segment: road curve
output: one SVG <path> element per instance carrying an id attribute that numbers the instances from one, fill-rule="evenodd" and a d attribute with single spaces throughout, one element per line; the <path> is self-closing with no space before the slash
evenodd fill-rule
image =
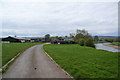
<path id="1" fill-rule="evenodd" d="M 28 49 L 18 57 L 15 61 L 10 67 L 3 75 L 2 77 L 5 78 L 70 78 L 63 70 L 56 66 L 56 64 L 49 59 L 43 51 L 42 48 L 43 45 L 36 45 L 32 47 L 31 47 Z"/>

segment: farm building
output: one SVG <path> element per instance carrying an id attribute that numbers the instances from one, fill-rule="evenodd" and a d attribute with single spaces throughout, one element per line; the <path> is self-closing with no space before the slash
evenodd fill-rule
<path id="1" fill-rule="evenodd" d="M 25 42 L 25 39 L 23 38 L 17 37 L 13 37 L 9 36 L 5 38 L 2 38 L 2 42 L 4 43 L 5 41 L 5 43 L 14 42 Z"/>
<path id="2" fill-rule="evenodd" d="M 34 37 L 13 37 L 9 36 L 5 38 L 2 38 L 0 42 L 5 43 L 18 42 L 22 43 L 27 42 L 44 42 L 44 38 Z"/>
<path id="3" fill-rule="evenodd" d="M 63 39 L 53 38 L 55 39 L 51 39 L 51 43 L 53 44 L 57 44 L 63 42 L 65 40 Z"/>
<path id="4" fill-rule="evenodd" d="M 66 38 L 53 38 L 55 39 L 51 39 L 51 43 L 54 44 L 75 44 L 75 43 L 72 39 Z"/>
<path id="5" fill-rule="evenodd" d="M 44 42 L 44 38 L 38 37 L 25 37 L 25 41 L 28 42 Z"/>

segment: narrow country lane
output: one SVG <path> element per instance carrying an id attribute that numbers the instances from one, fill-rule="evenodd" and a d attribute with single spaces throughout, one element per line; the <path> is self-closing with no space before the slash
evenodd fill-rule
<path id="1" fill-rule="evenodd" d="M 6 72 L 6 73 L 3 74 L 3 78 L 69 78 L 71 77 L 67 75 L 63 70 L 56 66 L 56 64 L 49 59 L 49 56 L 48 58 L 42 49 L 42 46 L 44 45 L 37 45 L 35 46 L 34 46 L 28 49 L 17 58 L 19 59 L 16 59 L 16 60 L 10 67 Z"/>

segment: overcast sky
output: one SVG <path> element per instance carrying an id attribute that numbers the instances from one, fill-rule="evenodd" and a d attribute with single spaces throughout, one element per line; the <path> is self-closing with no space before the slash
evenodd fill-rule
<path id="1" fill-rule="evenodd" d="M 71 1 L 68 2 L 64 1 L 58 2 L 52 1 L 54 2 L 47 2 L 49 1 L 44 2 L 40 0 L 16 0 L 2 0 L 0 8 L 3 13 L 2 12 L 2 17 L 0 20 L 2 28 L 0 31 L 0 34 L 1 32 L 3 36 L 13 35 L 22 36 L 35 36 L 40 37 L 38 36 L 43 36 L 46 34 L 50 34 L 53 36 L 62 36 L 69 35 L 69 33 L 75 33 L 76 29 L 83 29 L 87 30 L 90 34 L 94 35 L 111 36 L 117 36 L 118 32 L 118 3 L 116 2 L 78 2 L 77 0 L 73 2 Z"/>

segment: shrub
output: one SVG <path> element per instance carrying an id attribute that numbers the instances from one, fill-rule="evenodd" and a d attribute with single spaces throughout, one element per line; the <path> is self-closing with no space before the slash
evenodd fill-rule
<path id="1" fill-rule="evenodd" d="M 72 41 L 62 41 L 64 42 L 60 42 L 60 44 L 76 44 L 76 42 Z"/>
<path id="2" fill-rule="evenodd" d="M 91 47 L 95 48 L 95 46 L 92 39 L 93 38 L 89 38 L 85 40 L 84 45 L 85 46 Z"/>
<path id="3" fill-rule="evenodd" d="M 80 39 L 79 41 L 79 45 L 82 46 L 84 46 L 84 39 Z"/>
<path id="4" fill-rule="evenodd" d="M 68 44 L 68 41 L 62 41 L 64 42 L 60 42 L 60 44 Z"/>
<path id="5" fill-rule="evenodd" d="M 95 49 L 95 46 L 93 42 L 92 36 L 85 30 L 77 30 L 77 33 L 74 40 L 81 46 L 83 46 L 94 47 Z"/>
<path id="6" fill-rule="evenodd" d="M 76 44 L 76 42 L 75 41 L 71 41 L 68 43 L 72 44 Z"/>

